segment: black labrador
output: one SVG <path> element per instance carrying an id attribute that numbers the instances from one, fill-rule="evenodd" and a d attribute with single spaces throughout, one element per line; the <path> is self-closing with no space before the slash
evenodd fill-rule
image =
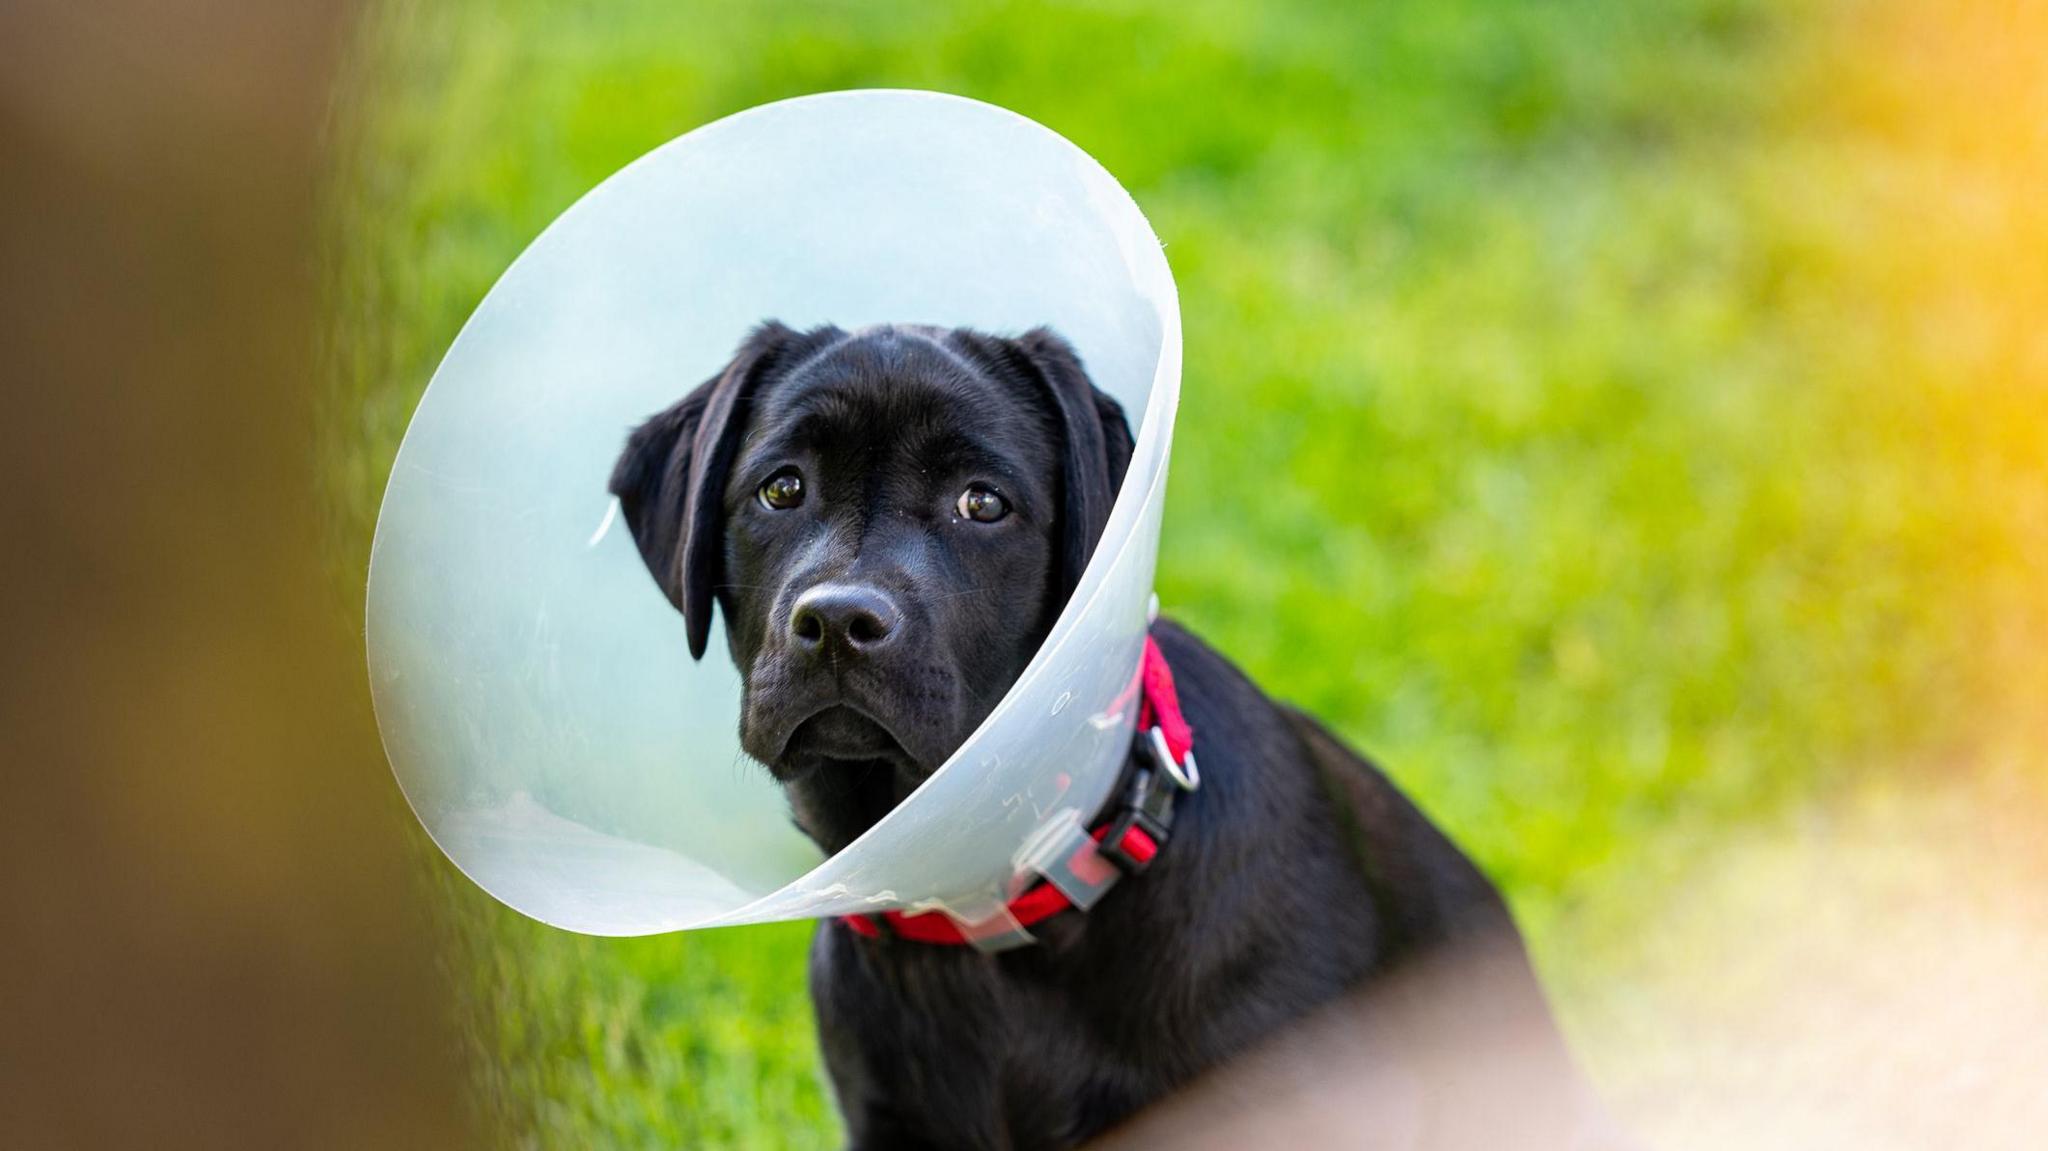
<path id="1" fill-rule="evenodd" d="M 1030 660 L 1084 570 L 1123 477 L 1133 444 L 1121 407 L 1093 387 L 1072 347 L 1045 328 L 1014 338 L 909 325 L 799 331 L 771 322 L 754 331 L 724 371 L 632 432 L 610 482 L 648 568 L 683 616 L 692 655 L 704 655 L 714 601 L 724 614 L 730 653 L 744 677 L 742 746 L 785 786 L 797 824 L 828 853 L 843 848 L 932 773 L 992 709 Z M 1203 786 L 1180 799 L 1170 842 L 1143 876 L 1121 883 L 1090 911 L 1062 913 L 1036 927 L 1037 945 L 996 954 L 857 933 L 836 920 L 818 929 L 809 972 L 824 1055 L 854 1147 L 1055 1148 L 1083 1142 L 1316 1010 L 1422 958 L 1472 944 L 1505 955 L 1546 1035 L 1550 1023 L 1504 903 L 1487 880 L 1390 782 L 1309 716 L 1271 700 L 1220 655 L 1171 621 L 1154 625 L 1194 730 Z"/>

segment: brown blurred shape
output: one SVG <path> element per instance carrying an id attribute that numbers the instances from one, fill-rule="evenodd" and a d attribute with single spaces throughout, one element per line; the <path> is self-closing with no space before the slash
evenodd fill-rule
<path id="1" fill-rule="evenodd" d="M 381 763 L 347 599 L 322 564 L 311 466 L 315 208 L 322 129 L 347 15 L 338 4 L 16 4 L 0 11 L 0 346 L 7 366 L 0 404 L 0 620 L 0 716 L 7 784 L 0 812 L 0 1132 L 16 1147 L 444 1147 L 459 1144 L 459 1076 L 424 920 L 412 890 L 398 797 Z"/>
<path id="2" fill-rule="evenodd" d="M 1243 1148 L 1338 1149 L 1355 1151 L 1623 1151 L 1636 1145 L 1611 1120 L 1561 1044 L 1520 952 L 1469 949 L 1417 962 L 1332 1005 L 1198 1082 L 1092 1146 L 1104 1151 L 1222 1151 Z"/>

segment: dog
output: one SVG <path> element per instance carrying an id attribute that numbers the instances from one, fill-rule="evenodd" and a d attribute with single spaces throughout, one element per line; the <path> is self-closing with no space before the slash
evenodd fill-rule
<path id="1" fill-rule="evenodd" d="M 1013 337 L 917 325 L 799 330 L 769 321 L 750 333 L 723 371 L 630 433 L 609 483 L 648 570 L 682 616 L 691 655 L 704 657 L 715 603 L 744 683 L 741 744 L 785 788 L 796 824 L 826 852 L 840 851 L 933 773 L 991 711 L 1037 651 L 1088 563 L 1129 463 L 1133 439 L 1120 405 L 1093 386 L 1073 346 L 1045 327 Z M 1114 887 L 1091 910 L 1060 913 L 1034 928 L 1035 945 L 994 954 L 918 942 L 829 920 L 816 933 L 809 974 L 822 1053 L 853 1148 L 1063 1148 L 1083 1143 L 1331 1004 L 1437 955 L 1485 953 L 1504 969 L 1549 1058 L 1566 1059 L 1507 909 L 1491 882 L 1378 771 L 1310 716 L 1269 699 L 1224 657 L 1164 617 L 1152 626 L 1195 734 L 1203 784 L 1179 798 L 1171 838 L 1145 872 Z"/>

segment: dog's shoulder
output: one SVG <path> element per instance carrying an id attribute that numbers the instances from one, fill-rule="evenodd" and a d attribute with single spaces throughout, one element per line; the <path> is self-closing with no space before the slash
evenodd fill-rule
<path id="1" fill-rule="evenodd" d="M 1349 747 L 1314 716 L 1269 697 L 1226 657 L 1177 622 L 1161 616 L 1152 631 L 1171 667 L 1196 730 L 1196 753 L 1215 743 L 1248 770 L 1217 775 L 1218 786 L 1246 793 L 1233 806 L 1263 807 L 1257 792 L 1291 784 L 1314 789 L 1316 803 L 1329 805 L 1346 847 L 1376 905 L 1386 944 L 1397 950 L 1418 950 L 1490 936 L 1514 934 L 1511 918 L 1497 890 L 1472 861 L 1375 764 Z"/>
<path id="2" fill-rule="evenodd" d="M 1372 761 L 1350 748 L 1315 717 L 1290 705 L 1277 705 L 1295 731 L 1344 828 L 1347 845 L 1379 905 L 1392 943 L 1404 949 L 1423 949 L 1489 936 L 1514 934 L 1510 915 L 1496 888 L 1471 859 Z"/>

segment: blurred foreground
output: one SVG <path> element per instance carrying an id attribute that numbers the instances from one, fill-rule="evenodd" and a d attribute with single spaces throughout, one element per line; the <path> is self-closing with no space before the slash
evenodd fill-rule
<path id="1" fill-rule="evenodd" d="M 1520 1151 L 1596 1151 L 1633 1146 L 1671 1151 L 1811 1151 L 1815 1148 L 2014 1151 L 2039 1147 L 2048 1118 L 2048 912 L 2048 830 L 2037 785 L 2010 779 L 1960 787 L 1930 783 L 1862 792 L 1832 811 L 1814 810 L 1734 838 L 1659 907 L 1644 908 L 1607 979 L 1574 995 L 1582 1049 L 1613 1123 L 1591 1123 L 1509 1009 L 1516 997 L 1481 959 L 1412 972 L 1334 1009 L 1104 1142 L 1109 1147 L 1227 1148 L 1282 1145 L 1412 1151 L 1513 1147 Z"/>
<path id="2" fill-rule="evenodd" d="M 0 738 L 7 779 L 0 832 L 0 1141 L 20 1148 L 445 1148 L 463 1145 L 457 1052 L 403 824 L 368 716 L 359 640 L 339 611 L 313 515 L 311 346 L 318 133 L 344 24 L 334 6 L 226 2 L 205 7 L 9 5 L 0 14 L 0 347 L 7 363 L 0 429 L 0 635 Z"/>

